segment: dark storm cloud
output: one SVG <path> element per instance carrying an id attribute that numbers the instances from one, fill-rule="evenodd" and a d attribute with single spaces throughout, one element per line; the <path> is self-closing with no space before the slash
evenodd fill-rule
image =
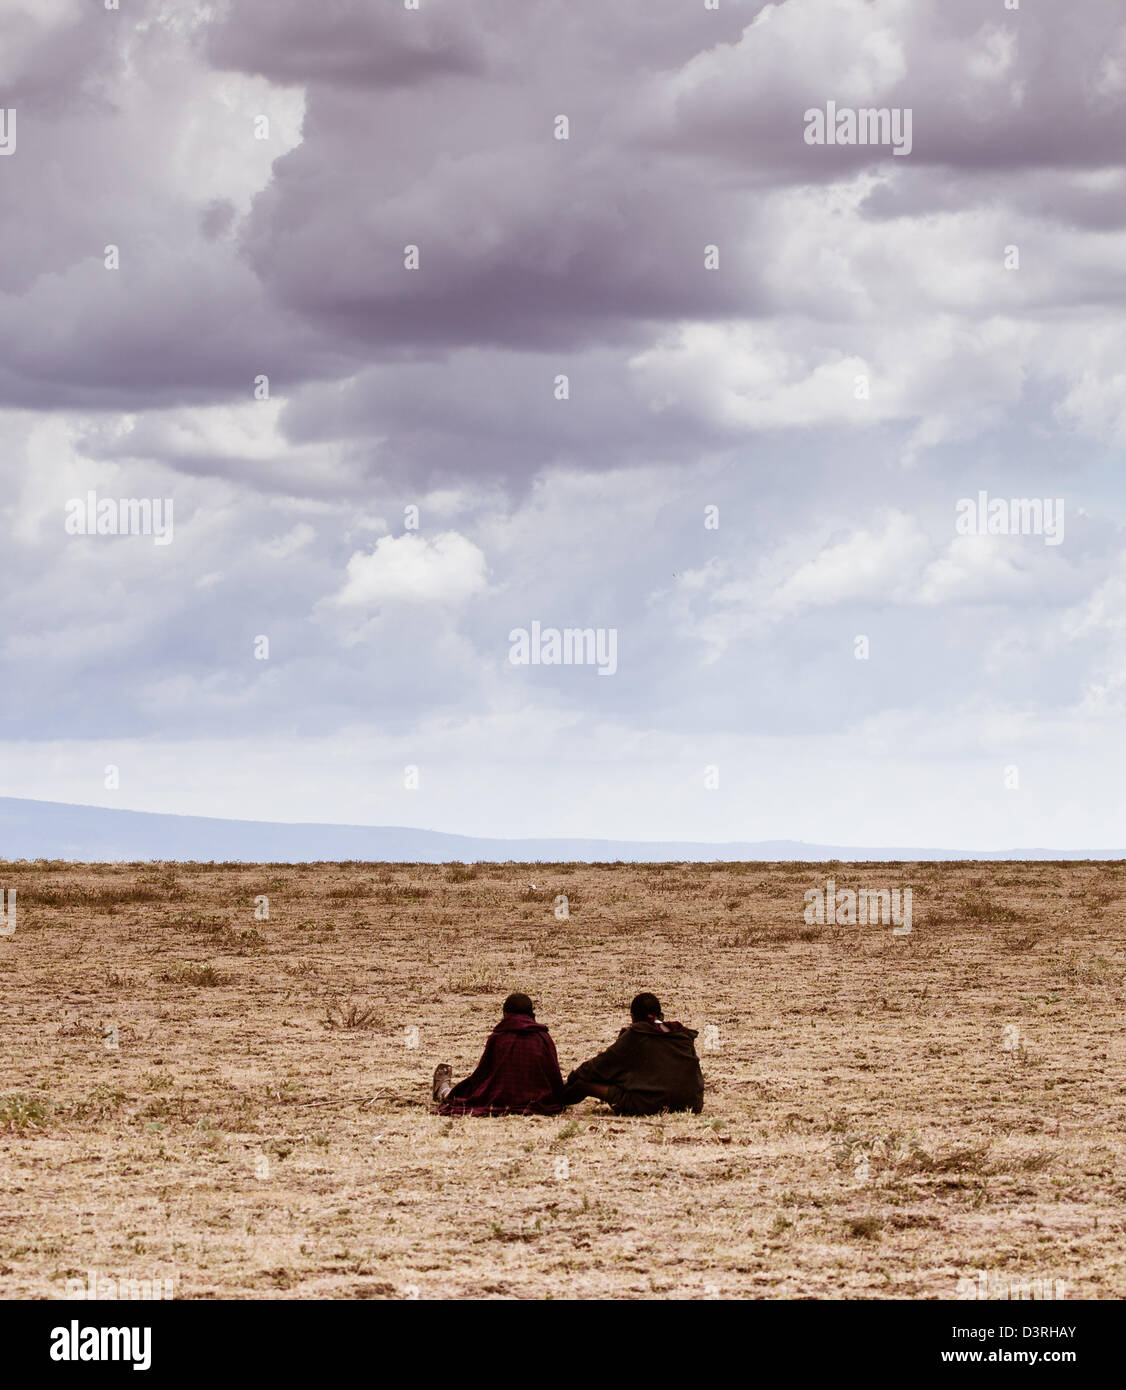
<path id="1" fill-rule="evenodd" d="M 328 82 L 336 86 L 352 83 L 367 86 L 411 86 L 440 74 L 486 72 L 485 44 L 473 5 L 430 0 L 413 11 L 398 3 L 373 6 L 365 0 L 273 0 L 272 4 L 250 1 L 231 6 L 208 34 L 207 53 L 216 66 L 258 73 L 280 83 Z"/>
<path id="2" fill-rule="evenodd" d="M 273 305 L 223 230 L 234 220 L 230 199 L 201 193 L 216 177 L 240 193 L 241 172 L 268 178 L 268 146 L 255 145 L 249 116 L 234 111 L 215 81 L 200 91 L 201 71 L 183 32 L 155 21 L 159 6 L 132 7 L 129 14 L 63 3 L 45 14 L 33 8 L 11 20 L 4 102 L 18 111 L 18 148 L 0 164 L 0 404 L 36 408 L 68 406 L 128 410 L 144 404 L 197 403 L 249 394 L 256 373 L 275 372 L 279 383 L 340 370 L 340 358 L 329 343 Z"/>
<path id="3" fill-rule="evenodd" d="M 751 266 L 735 260 L 723 279 L 704 271 L 704 246 L 747 214 L 691 164 L 635 153 L 615 135 L 616 111 L 631 100 L 634 83 L 736 34 L 761 6 L 731 4 L 720 14 L 659 7 L 491 3 L 411 12 L 390 7 L 376 18 L 345 5 L 349 25 L 358 26 L 355 52 L 347 54 L 333 41 L 323 53 L 314 39 L 307 71 L 308 105 L 301 147 L 278 162 L 272 187 L 259 198 L 243 236 L 248 256 L 275 299 L 356 346 L 387 355 L 454 344 L 573 348 L 584 342 L 625 340 L 654 321 L 753 311 L 760 300 Z M 245 51 L 252 71 L 273 71 L 280 59 L 301 69 L 305 60 L 289 39 L 293 23 L 318 30 L 322 12 L 260 4 L 233 9 L 212 44 L 228 63 Z M 375 58 L 393 68 L 398 50 L 409 43 L 462 58 L 458 80 L 440 80 L 405 63 L 403 76 L 344 88 L 336 78 Z M 405 246 L 420 247 L 420 271 L 403 270 Z M 557 114 L 571 121 L 570 140 L 553 139 Z"/>
<path id="4" fill-rule="evenodd" d="M 472 360 L 442 356 L 449 346 L 486 346 L 544 353 L 607 344 L 623 354 L 671 322 L 784 314 L 790 306 L 784 287 L 764 288 L 760 269 L 781 229 L 762 230 L 762 199 L 774 186 L 829 183 L 873 162 L 872 150 L 807 146 L 802 139 L 804 111 L 829 99 L 913 107 L 914 149 L 907 159 L 878 151 L 881 183 L 862 210 L 873 216 L 901 215 L 916 203 L 995 207 L 1000 173 L 1023 185 L 1027 167 L 1067 162 L 1090 170 L 1122 157 L 1116 135 L 1124 87 L 1114 62 L 1122 30 L 1114 5 L 1099 2 L 1084 25 L 1061 36 L 1042 9 L 984 15 L 979 5 L 754 5 L 669 17 L 662 7 L 616 6 L 611 20 L 590 6 L 474 7 L 479 39 L 494 59 L 462 79 L 403 90 L 381 82 L 346 90 L 311 71 L 304 139 L 277 167 L 244 229 L 244 248 L 272 298 L 342 342 L 386 360 L 407 354 L 439 358 L 427 396 L 441 413 L 441 389 L 465 363 L 470 377 L 451 386 L 454 398 L 473 381 Z M 1114 226 L 1119 195 L 1057 180 L 1051 217 Z M 288 30 L 263 6 L 236 17 L 267 56 Z M 721 247 L 722 275 L 703 268 L 706 245 Z M 571 140 L 550 138 L 555 114 L 569 115 Z M 420 270 L 403 270 L 406 245 L 419 246 Z M 942 194 L 949 167 L 959 171 L 956 192 Z M 1046 202 L 1021 189 L 1030 216 Z M 418 14 L 386 20 L 405 33 Z"/>
<path id="5" fill-rule="evenodd" d="M 646 71 L 676 67 L 711 45 L 737 40 L 744 27 L 767 5 L 767 0 L 726 0 L 713 12 L 700 6 L 623 0 L 609 8 L 599 0 L 527 0 L 516 7 L 507 0 L 422 0 L 413 11 L 397 0 L 375 8 L 366 0 L 322 0 L 314 6 L 302 0 L 228 0 L 207 34 L 208 53 L 216 65 L 265 75 L 279 81 L 319 82 L 336 87 L 356 81 L 369 88 L 429 83 L 448 74 L 466 74 L 493 81 L 514 80 L 530 72 L 551 71 L 569 84 L 583 76 L 591 97 L 603 101 L 597 90 L 606 71 L 627 72 L 633 80 Z M 621 93 L 606 93 L 614 101 Z"/>
<path id="6" fill-rule="evenodd" d="M 389 363 L 360 374 L 342 387 L 309 385 L 293 396 L 282 413 L 280 425 L 293 444 L 308 445 L 325 440 L 372 441 L 365 458 L 369 474 L 400 483 L 452 484 L 464 477 L 528 480 L 548 466 L 602 469 L 656 461 L 699 462 L 701 448 L 730 444 L 730 437 L 705 422 L 655 411 L 646 390 L 619 351 L 598 348 L 579 355 L 490 350 L 469 348 L 433 361 Z M 556 399 L 555 382 L 558 374 L 567 375 L 568 400 Z"/>
<path id="7" fill-rule="evenodd" d="M 245 252 L 275 300 L 356 346 L 390 354 L 469 343 L 537 349 L 568 348 L 595 341 L 629 341 L 643 326 L 684 317 L 754 312 L 762 302 L 751 263 L 734 256 L 730 273 L 720 278 L 704 269 L 705 249 L 744 213 L 688 164 L 671 170 L 652 163 L 631 164 L 620 149 L 583 138 L 557 142 L 551 136 L 551 107 L 524 112 L 502 144 L 492 145 L 465 104 L 452 135 L 441 129 L 437 111 L 416 107 L 400 94 L 361 98 L 315 92 L 310 94 L 303 145 L 278 163 L 272 188 L 258 199 L 244 233 Z M 386 117 L 389 127 L 427 126 L 427 134 L 371 147 L 372 107 L 378 104 L 402 107 Z M 406 247 L 418 247 L 419 269 L 404 269 Z"/>
<path id="8" fill-rule="evenodd" d="M 625 356 L 673 323 L 785 314 L 788 291 L 761 278 L 781 228 L 762 226 L 770 190 L 830 183 L 872 163 L 872 150 L 805 145 L 802 112 L 829 99 L 912 107 L 914 147 L 908 159 L 877 151 L 881 181 L 860 211 L 875 218 L 997 201 L 997 175 L 1062 162 L 1091 170 L 1118 158 L 1126 62 L 1122 23 L 1111 0 L 1092 0 L 1082 25 L 1056 26 L 1042 7 L 985 14 L 977 4 L 723 4 L 720 9 L 644 4 L 427 4 L 415 12 L 396 6 L 246 2 L 184 32 L 180 47 L 222 68 L 304 87 L 306 107 L 300 144 L 280 157 L 244 219 L 224 197 L 154 196 L 150 174 L 165 155 L 156 126 L 119 109 L 123 59 L 154 84 L 176 39 L 158 24 L 132 31 L 97 14 L 24 43 L 13 91 L 43 89 L 54 62 L 59 88 L 87 95 L 51 105 L 30 100 L 22 118 L 20 158 L 7 163 L 4 341 L 0 393 L 10 402 L 128 408 L 130 395 L 162 405 L 238 399 L 259 370 L 287 392 L 303 380 L 350 376 L 372 360 L 433 358 L 448 379 L 451 347 L 570 353 L 603 345 Z M 1122 192 L 1055 180 L 1049 215 L 1095 227 L 1118 225 Z M 215 121 L 216 158 L 250 139 L 246 122 Z M 102 247 L 120 240 L 124 270 L 115 284 L 101 270 Z M 704 269 L 707 245 L 721 247 L 721 273 Z M 571 120 L 569 141 L 552 138 L 557 114 Z M 404 270 L 405 246 L 419 246 L 420 270 Z M 1017 205 L 1037 213 L 1036 194 L 1020 186 Z"/>

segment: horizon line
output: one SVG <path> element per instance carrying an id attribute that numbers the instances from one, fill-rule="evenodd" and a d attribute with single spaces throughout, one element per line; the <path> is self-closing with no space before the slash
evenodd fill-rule
<path id="1" fill-rule="evenodd" d="M 368 824 L 344 821 L 305 821 L 267 820 L 193 813 L 143 810 L 86 803 L 74 803 L 37 798 L 0 795 L 0 802 L 13 802 L 32 806 L 154 818 L 194 820 L 241 826 L 276 826 L 297 829 L 308 826 L 326 830 L 379 831 L 406 832 L 466 841 L 517 844 L 552 842 L 559 844 L 662 845 L 708 848 L 756 847 L 766 845 L 804 847 L 814 850 L 830 848 L 869 854 L 876 849 L 906 856 L 914 852 L 945 853 L 964 859 L 979 855 L 994 857 L 1015 856 L 1026 859 L 1033 854 L 1126 857 L 1126 849 L 1120 846 L 1062 849 L 1045 846 L 1014 847 L 998 850 L 969 850 L 938 846 L 886 846 L 838 845 L 780 836 L 768 839 L 698 840 L 670 838 L 596 835 L 585 836 L 544 834 L 515 836 L 470 834 L 402 824 Z"/>

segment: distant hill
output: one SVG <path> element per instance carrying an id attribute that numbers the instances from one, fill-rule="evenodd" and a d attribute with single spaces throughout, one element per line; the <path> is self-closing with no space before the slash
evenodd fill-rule
<path id="1" fill-rule="evenodd" d="M 1055 851 L 1047 848 L 989 852 L 923 848 L 865 848 L 808 844 L 792 840 L 716 843 L 582 839 L 485 839 L 411 828 L 246 821 L 140 812 L 15 798 L 0 798 L 0 859 L 48 859 L 113 862 L 145 860 L 275 862 L 332 861 L 446 862 L 685 861 L 762 861 L 1069 860 L 1126 858 L 1126 850 Z"/>

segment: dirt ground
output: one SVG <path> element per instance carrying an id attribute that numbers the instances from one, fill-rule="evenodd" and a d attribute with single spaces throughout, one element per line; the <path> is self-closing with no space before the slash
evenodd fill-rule
<path id="1" fill-rule="evenodd" d="M 602 865 L 77 865 L 0 864 L 0 888 L 17 891 L 15 932 L 0 936 L 0 997 L 6 1034 L 0 1081 L 0 1297 L 43 1299 L 131 1280 L 170 1279 L 175 1298 L 951 1298 L 1061 1293 L 1071 1299 L 1126 1297 L 1126 1126 L 1123 1113 L 1126 866 L 1120 863 Z M 654 989 L 670 1016 L 695 1027 L 708 1090 L 703 1115 L 621 1120 L 590 1100 L 559 1118 L 447 1119 L 427 1110 L 433 1066 L 449 1060 L 458 1078 L 473 1067 L 508 990 L 528 991 L 556 1040 L 564 1072 L 614 1039 L 634 992 Z M 804 894 L 830 877 L 839 888 L 912 888 L 913 927 L 805 925 Z"/>

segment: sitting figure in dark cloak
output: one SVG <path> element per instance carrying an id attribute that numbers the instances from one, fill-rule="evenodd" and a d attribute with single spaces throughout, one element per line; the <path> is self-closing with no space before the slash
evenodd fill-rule
<path id="1" fill-rule="evenodd" d="M 637 994 L 630 1006 L 632 1024 L 621 1030 L 614 1044 L 570 1073 L 562 1098 L 567 1106 L 591 1096 L 606 1101 L 618 1115 L 650 1115 L 665 1111 L 702 1112 L 704 1081 L 694 1044 L 697 1031 L 663 1019 L 661 1005 L 653 993 Z"/>
<path id="2" fill-rule="evenodd" d="M 434 1075 L 433 1098 L 438 1113 L 451 1115 L 558 1114 L 563 1110 L 563 1084 L 555 1046 L 546 1025 L 536 1022 L 532 1000 L 523 993 L 511 993 L 504 1002 L 502 1018 L 490 1034 L 477 1069 L 458 1084 L 452 1085 L 452 1068 L 447 1064 L 438 1065 Z"/>

